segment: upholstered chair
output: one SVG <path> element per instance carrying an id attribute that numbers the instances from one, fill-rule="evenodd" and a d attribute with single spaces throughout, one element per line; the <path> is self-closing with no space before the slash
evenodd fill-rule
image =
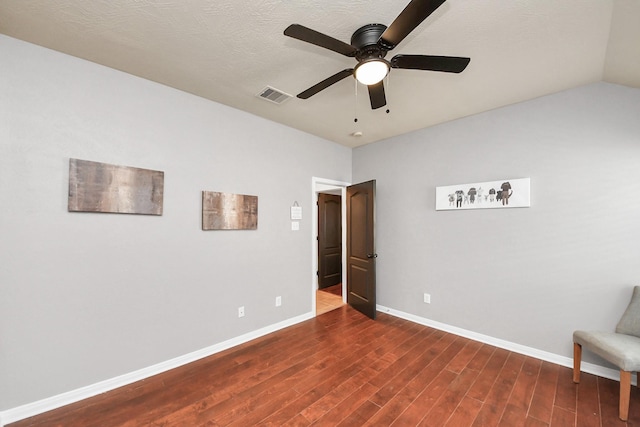
<path id="1" fill-rule="evenodd" d="M 635 286 L 633 292 L 631 300 L 625 312 L 617 325 L 615 332 L 589 331 L 575 331 L 573 335 L 574 347 L 574 357 L 573 380 L 575 384 L 580 382 L 580 366 L 583 347 L 596 354 L 618 367 L 620 372 L 619 418 L 623 420 L 628 420 L 631 380 L 631 373 L 640 371 L 640 286 Z"/>

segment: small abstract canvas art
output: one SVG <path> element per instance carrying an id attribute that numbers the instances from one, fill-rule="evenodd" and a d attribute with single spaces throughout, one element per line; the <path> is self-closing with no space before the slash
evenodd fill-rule
<path id="1" fill-rule="evenodd" d="M 69 179 L 68 212 L 85 212 L 118 213 L 152 215 L 163 215 L 164 172 L 76 159 L 71 158 L 69 164 Z"/>
<path id="2" fill-rule="evenodd" d="M 520 207 L 530 207 L 530 178 L 521 178 L 517 179 L 508 179 L 497 181 L 453 185 L 436 187 L 436 210 L 458 210 L 481 209 L 513 208 Z"/>
<path id="3" fill-rule="evenodd" d="M 228 193 L 207 191 L 202 191 L 202 230 L 256 230 L 258 222 L 258 197 L 256 196 Z"/>

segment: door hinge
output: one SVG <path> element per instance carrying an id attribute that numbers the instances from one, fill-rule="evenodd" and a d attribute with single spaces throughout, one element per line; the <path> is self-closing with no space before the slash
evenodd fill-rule
<path id="1" fill-rule="evenodd" d="M 319 271 L 316 271 L 316 276 L 320 277 L 319 276 Z"/>

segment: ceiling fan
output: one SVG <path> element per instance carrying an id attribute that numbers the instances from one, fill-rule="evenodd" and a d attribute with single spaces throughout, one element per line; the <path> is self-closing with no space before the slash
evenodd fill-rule
<path id="1" fill-rule="evenodd" d="M 376 109 L 386 105 L 386 100 L 383 80 L 392 68 L 425 70 L 455 73 L 461 73 L 470 62 L 470 58 L 460 57 L 421 55 L 396 55 L 389 61 L 384 59 L 388 51 L 393 49 L 413 30 L 447 0 L 411 0 L 405 8 L 389 27 L 382 24 L 368 24 L 358 29 L 353 33 L 350 45 L 339 40 L 298 24 L 293 24 L 285 29 L 284 35 L 319 46 L 349 57 L 354 57 L 359 63 L 353 68 L 344 69 L 298 94 L 297 98 L 306 99 L 349 76 L 353 76 L 360 82 L 367 85 L 372 109 Z"/>

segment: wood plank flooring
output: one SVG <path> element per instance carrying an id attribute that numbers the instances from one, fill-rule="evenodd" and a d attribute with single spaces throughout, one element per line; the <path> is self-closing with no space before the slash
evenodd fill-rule
<path id="1" fill-rule="evenodd" d="M 342 284 L 338 284 L 321 290 L 316 290 L 316 315 L 318 315 L 326 313 L 340 307 L 344 305 L 342 298 Z"/>
<path id="2" fill-rule="evenodd" d="M 374 322 L 346 305 L 313 319 L 149 379 L 16 423 L 10 426 L 254 426 L 416 426 L 459 427 L 474 426 L 577 427 L 640 426 L 640 392 L 633 386 L 629 422 L 618 420 L 618 382 L 583 373 L 580 385 L 573 384 L 570 369 L 419 325 L 381 313 Z"/>

